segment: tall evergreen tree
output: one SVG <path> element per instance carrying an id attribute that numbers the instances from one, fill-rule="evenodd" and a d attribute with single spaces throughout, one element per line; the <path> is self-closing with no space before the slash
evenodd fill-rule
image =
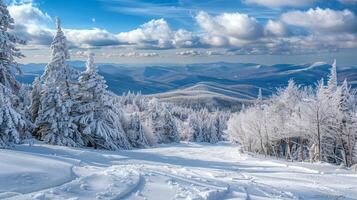
<path id="1" fill-rule="evenodd" d="M 11 147 L 15 144 L 19 143 L 21 138 L 23 137 L 27 130 L 27 123 L 23 115 L 19 114 L 12 104 L 11 100 L 12 92 L 7 88 L 0 84 L 0 138 L 0 148 L 7 148 Z"/>
<path id="2" fill-rule="evenodd" d="M 79 125 L 79 129 L 85 141 L 85 145 L 114 150 L 121 149 L 129 149 L 131 146 L 128 141 L 122 127 L 120 116 L 121 113 L 116 112 L 117 110 L 113 101 L 114 98 L 108 93 L 106 83 L 103 77 L 98 74 L 94 62 L 94 54 L 89 54 L 87 62 L 87 68 L 85 72 L 83 72 L 79 78 L 79 92 L 77 99 L 78 104 L 75 110 L 78 114 L 77 121 Z"/>
<path id="3" fill-rule="evenodd" d="M 57 83 L 60 90 L 62 100 L 67 99 L 73 99 L 74 89 L 72 82 L 75 77 L 74 76 L 73 69 L 68 66 L 67 61 L 70 57 L 67 46 L 66 38 L 61 28 L 61 22 L 58 17 L 56 21 L 57 25 L 57 31 L 54 38 L 50 48 L 51 48 L 51 58 L 50 62 L 46 65 L 45 71 L 41 78 L 44 83 L 45 87 L 53 82 Z"/>
<path id="4" fill-rule="evenodd" d="M 35 121 L 38 116 L 38 114 L 40 106 L 41 95 L 42 87 L 39 77 L 38 77 L 34 80 L 32 90 L 30 95 L 31 103 L 29 110 L 30 116 L 32 121 L 35 122 Z"/>
<path id="5" fill-rule="evenodd" d="M 336 91 L 338 83 L 337 78 L 337 64 L 336 59 L 335 59 L 332 65 L 332 66 L 329 76 L 328 81 L 328 85 L 327 85 L 329 90 L 331 91 L 329 92 L 333 92 Z"/>
<path id="6" fill-rule="evenodd" d="M 40 102 L 35 102 L 39 99 L 33 99 L 33 114 L 37 126 L 35 134 L 38 138 L 43 140 L 48 143 L 53 144 L 69 146 L 82 146 L 83 144 L 81 137 L 78 131 L 72 115 L 73 99 L 74 88 L 71 82 L 71 76 L 70 67 L 65 63 L 69 56 L 65 37 L 61 28 L 60 19 L 57 17 L 57 31 L 51 46 L 51 59 L 46 67 L 45 72 L 41 78 L 44 84 L 36 89 L 41 89 L 41 93 Z M 38 110 L 37 119 L 36 116 L 36 110 Z M 38 103 L 40 108 L 36 107 Z M 38 90 L 33 92 L 38 93 Z"/>
<path id="7" fill-rule="evenodd" d="M 15 59 L 23 57 L 23 54 L 15 46 L 19 44 L 25 44 L 25 42 L 10 32 L 14 26 L 14 21 L 9 12 L 3 0 L 0 0 L 0 73 L 0 91 L 1 95 L 0 110 L 0 148 L 7 147 L 19 142 L 22 139 L 26 138 L 30 135 L 28 131 L 31 127 L 29 122 L 24 115 L 26 106 L 25 101 L 26 95 L 20 96 L 20 93 L 24 94 L 25 90 L 21 90 L 21 84 L 16 80 L 15 75 L 16 72 L 21 73 L 19 66 Z"/>
<path id="8" fill-rule="evenodd" d="M 38 128 L 37 134 L 39 138 L 49 144 L 75 147 L 78 146 L 82 146 L 83 144 L 80 133 L 77 130 L 77 128 L 71 116 L 69 116 L 69 110 L 71 106 L 66 104 L 69 102 L 63 102 L 61 98 L 59 87 L 53 82 L 46 87 L 41 98 L 41 104 L 39 112 L 39 115 L 36 120 L 36 124 Z"/>
<path id="9" fill-rule="evenodd" d="M 138 112 L 134 112 L 134 113 L 130 115 L 126 126 L 126 131 L 129 141 L 132 146 L 136 148 L 141 148 L 146 147 L 150 144 L 149 143 L 146 137 L 143 125 L 141 121 L 140 116 Z"/>
<path id="10" fill-rule="evenodd" d="M 21 73 L 20 69 L 17 62 L 16 63 L 15 58 L 20 58 L 24 56 L 16 47 L 17 44 L 25 44 L 25 42 L 13 34 L 8 32 L 14 28 L 14 21 L 12 17 L 11 17 L 7 8 L 3 1 L 4 0 L 0 0 L 0 50 L 1 48 L 0 55 L 0 84 L 1 84 L 10 89 L 13 93 L 17 94 L 21 86 L 16 80 L 14 75 L 14 71 Z"/>
<path id="11" fill-rule="evenodd" d="M 179 142 L 179 135 L 177 127 L 175 120 L 168 109 L 164 108 L 162 112 L 162 139 L 164 143 Z"/>

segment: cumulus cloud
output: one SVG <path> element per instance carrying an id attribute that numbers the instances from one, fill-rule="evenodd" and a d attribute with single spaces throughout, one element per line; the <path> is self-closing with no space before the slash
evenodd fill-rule
<path id="1" fill-rule="evenodd" d="M 163 48 L 161 49 L 169 48 L 184 47 L 188 47 L 193 46 L 196 40 L 192 33 L 183 29 L 179 29 L 178 31 L 173 31 L 168 24 L 165 19 L 159 19 L 155 20 L 152 20 L 142 25 L 138 28 L 134 30 L 127 32 L 118 33 L 117 37 L 120 41 L 130 43 L 128 44 L 136 45 L 141 48 Z"/>
<path id="2" fill-rule="evenodd" d="M 156 20 L 152 20 L 131 31 L 115 34 L 103 29 L 96 28 L 88 29 L 64 29 L 67 39 L 71 46 L 85 48 L 91 47 L 112 46 L 122 45 L 125 46 L 133 46 L 137 48 L 160 49 L 173 48 L 190 47 L 198 44 L 198 39 L 189 31 L 182 29 L 175 31 L 171 29 L 167 22 L 163 19 L 158 19 Z M 50 28 L 50 25 L 54 26 L 50 16 L 46 13 L 44 13 L 31 3 L 25 3 L 21 4 L 12 4 L 9 8 L 10 13 L 15 20 L 15 33 L 16 33 L 25 39 L 31 44 L 40 45 L 49 45 L 51 42 L 55 31 Z"/>
<path id="3" fill-rule="evenodd" d="M 353 32 L 357 31 L 357 19 L 354 13 L 348 10 L 336 11 L 338 10 L 315 8 L 317 9 L 310 9 L 306 12 L 302 11 L 293 11 L 285 13 L 281 16 L 282 21 L 290 25 L 298 26 L 306 28 L 310 30 L 316 31 L 331 32 Z"/>
<path id="4" fill-rule="evenodd" d="M 26 40 L 28 40 L 34 43 L 49 44 L 52 39 L 52 35 L 51 30 L 46 28 L 48 24 L 52 21 L 50 16 L 46 13 L 43 13 L 42 11 L 35 7 L 30 3 L 24 4 L 13 4 L 8 7 L 10 15 L 14 18 L 15 22 L 14 32 L 21 37 Z"/>
<path id="5" fill-rule="evenodd" d="M 289 35 L 290 33 L 286 26 L 281 21 L 277 21 L 269 20 L 268 21 L 265 27 L 264 28 L 265 34 L 270 36 L 285 37 Z"/>
<path id="6" fill-rule="evenodd" d="M 63 29 L 66 35 L 71 47 L 87 48 L 113 46 L 131 49 L 131 52 L 105 54 L 104 57 L 155 57 L 160 55 L 156 52 L 140 52 L 145 51 L 154 51 L 158 49 L 186 49 L 176 52 L 176 56 L 202 56 L 256 54 L 291 54 L 318 51 L 322 49 L 357 48 L 357 16 L 349 10 L 337 10 L 316 8 L 305 11 L 292 11 L 284 13 L 280 18 L 263 23 L 254 18 L 243 13 L 222 13 L 214 16 L 202 11 L 194 17 L 200 29 L 196 33 L 181 29 L 173 30 L 165 19 L 155 19 L 141 25 L 134 30 L 118 33 L 112 33 L 104 29 L 95 28 L 89 29 Z M 40 10 L 31 3 L 13 4 L 9 6 L 9 10 L 15 21 L 15 33 L 28 40 L 29 44 L 40 45 L 50 45 L 55 31 L 53 21 L 50 16 Z M 292 31 L 296 26 L 304 30 L 304 35 Z M 212 51 L 208 48 L 225 49 L 227 51 Z M 198 48 L 207 48 L 201 52 Z M 76 56 L 81 57 L 80 51 Z"/>
<path id="7" fill-rule="evenodd" d="M 93 29 L 84 30 L 86 29 L 79 30 L 73 29 L 66 29 L 64 30 L 68 41 L 74 46 L 86 48 L 87 47 L 93 47 L 110 46 L 122 44 L 116 37 L 115 35 L 105 30 L 95 28 Z"/>
<path id="8" fill-rule="evenodd" d="M 214 46 L 222 46 L 226 45 L 239 46 L 243 45 L 250 41 L 255 40 L 259 38 L 263 35 L 263 28 L 256 19 L 245 14 L 237 13 L 224 13 L 220 15 L 213 17 L 207 13 L 202 11 L 196 16 L 196 20 L 199 26 L 204 30 L 205 34 L 202 38 L 202 41 L 207 44 Z"/>

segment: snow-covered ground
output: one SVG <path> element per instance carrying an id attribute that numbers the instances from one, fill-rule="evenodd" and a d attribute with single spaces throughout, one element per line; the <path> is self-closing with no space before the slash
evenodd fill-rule
<path id="1" fill-rule="evenodd" d="M 295 163 L 255 157 L 237 152 L 239 147 L 226 144 L 209 145 L 186 143 L 148 149 L 114 152 L 85 149 L 77 149 L 39 144 L 31 147 L 23 145 L 18 147 L 14 150 L 0 150 L 0 199 L 126 199 L 152 199 L 156 200 L 179 199 L 357 199 L 357 173 L 327 164 Z"/>

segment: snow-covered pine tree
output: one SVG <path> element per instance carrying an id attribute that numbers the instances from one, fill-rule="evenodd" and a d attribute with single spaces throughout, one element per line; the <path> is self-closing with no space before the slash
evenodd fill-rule
<path id="1" fill-rule="evenodd" d="M 162 134 L 162 138 L 164 143 L 179 142 L 180 139 L 177 127 L 176 122 L 174 118 L 171 114 L 169 110 L 166 108 L 165 107 L 162 111 Z"/>
<path id="2" fill-rule="evenodd" d="M 73 99 L 74 91 L 75 87 L 73 87 L 73 79 L 76 78 L 72 68 L 70 68 L 66 62 L 70 57 L 67 46 L 66 42 L 66 38 L 61 28 L 61 22 L 58 17 L 56 21 L 57 25 L 57 31 L 50 48 L 51 48 L 51 58 L 50 62 L 46 65 L 45 71 L 40 80 L 43 81 L 45 86 L 54 82 L 57 84 L 60 90 L 62 100 L 67 99 Z"/>
<path id="3" fill-rule="evenodd" d="M 188 132 L 188 140 L 194 142 L 203 142 L 202 123 L 201 118 L 199 118 L 198 113 L 192 113 L 188 118 L 188 127 L 189 125 Z"/>
<path id="4" fill-rule="evenodd" d="M 260 107 L 263 103 L 263 99 L 262 90 L 260 87 L 259 89 L 257 98 L 255 102 L 256 105 L 260 105 Z"/>
<path id="5" fill-rule="evenodd" d="M 0 134 L 10 134 L 19 135 L 20 140 L 30 137 L 29 131 L 31 127 L 30 122 L 25 117 L 25 106 L 26 95 L 20 96 L 20 93 L 24 94 L 26 91 L 21 89 L 21 84 L 16 80 L 15 75 L 16 72 L 21 73 L 19 66 L 15 59 L 23 57 L 23 54 L 16 47 L 17 44 L 25 44 L 25 42 L 10 32 L 14 27 L 14 21 L 9 12 L 3 0 L 0 0 L 0 71 L 0 89 L 3 96 L 2 103 L 0 103 L 2 111 L 0 118 L 6 121 L 1 121 L 8 124 L 3 126 Z M 10 141 L 5 141 L 5 136 L 0 146 L 20 141 L 11 139 L 11 137 L 7 137 Z M 9 133 L 9 127 L 11 127 L 11 131 Z"/>
<path id="6" fill-rule="evenodd" d="M 0 148 L 7 148 L 11 147 L 15 144 L 19 143 L 22 138 L 26 137 L 25 134 L 27 134 L 27 124 L 26 120 L 23 115 L 19 114 L 15 108 L 14 110 L 11 100 L 12 92 L 7 88 L 1 84 L 0 85 L 0 140 Z"/>
<path id="7" fill-rule="evenodd" d="M 337 100 L 336 102 L 337 106 L 335 111 L 334 119 L 333 123 L 335 128 L 334 132 L 334 137 L 336 138 L 339 145 L 338 148 L 341 150 L 337 152 L 335 154 L 336 157 L 341 157 L 343 162 L 345 166 L 351 166 L 353 163 L 353 148 L 356 142 L 357 136 L 357 124 L 356 117 L 355 113 L 357 108 L 356 95 L 355 91 L 351 90 L 350 86 L 348 84 L 347 80 L 345 80 L 342 85 L 338 88 L 336 92 Z"/>
<path id="8" fill-rule="evenodd" d="M 0 0 L 0 50 L 1 48 L 0 55 L 0 83 L 11 90 L 15 95 L 20 89 L 21 85 L 16 80 L 14 75 L 14 71 L 21 73 L 21 71 L 18 65 L 14 58 L 20 58 L 24 56 L 16 47 L 17 44 L 25 44 L 25 42 L 16 36 L 9 32 L 14 26 L 14 20 L 10 15 L 8 10 L 3 0 Z"/>
<path id="9" fill-rule="evenodd" d="M 69 67 L 66 63 L 66 61 L 69 57 L 65 37 L 61 29 L 59 17 L 57 19 L 57 32 L 51 45 L 51 59 L 46 67 L 44 75 L 39 79 L 45 83 L 41 86 L 38 86 L 37 90 L 41 90 L 41 95 L 40 102 L 33 102 L 34 119 L 37 126 L 36 131 L 34 135 L 48 143 L 57 145 L 74 146 L 82 146 L 83 142 L 81 137 L 74 122 L 72 114 L 73 98 L 74 88 L 71 79 L 71 71 Z M 35 104 L 40 104 L 38 109 Z M 36 110 L 38 110 L 37 119 L 36 116 Z M 33 99 L 31 100 L 35 101 L 38 99 Z"/>
<path id="10" fill-rule="evenodd" d="M 106 90 L 107 86 L 104 78 L 97 73 L 96 67 L 94 64 L 94 54 L 89 54 L 88 58 L 86 71 L 81 74 L 79 78 L 79 93 L 77 96 L 77 103 L 75 111 L 78 114 L 77 121 L 81 133 L 86 146 L 91 146 L 97 148 L 101 148 L 113 150 L 122 149 L 129 149 L 131 146 L 127 139 L 122 127 L 121 120 L 121 113 L 117 112 L 114 102 L 114 97 Z"/>
<path id="11" fill-rule="evenodd" d="M 209 141 L 207 142 L 214 144 L 212 143 L 217 143 L 219 140 L 219 124 L 219 120 L 220 119 L 216 118 L 216 114 L 212 114 L 208 120 L 209 125 L 208 128 L 209 134 L 208 132 L 209 139 L 208 137 Z"/>
<path id="12" fill-rule="evenodd" d="M 34 80 L 32 90 L 30 95 L 31 103 L 29 110 L 30 116 L 32 121 L 35 122 L 35 121 L 38 116 L 39 109 L 40 105 L 41 96 L 42 86 L 39 77 L 38 77 Z"/>
<path id="13" fill-rule="evenodd" d="M 154 98 L 149 101 L 148 110 L 149 115 L 148 118 L 149 127 L 150 127 L 157 140 L 158 143 L 164 143 L 177 142 L 179 141 L 179 137 L 178 130 L 176 124 L 175 119 L 170 112 L 170 110 L 166 107 L 167 105 L 161 103 L 155 98 Z"/>
<path id="14" fill-rule="evenodd" d="M 210 142 L 212 143 L 216 143 L 216 142 L 224 140 L 224 131 L 225 131 L 227 127 L 228 115 L 225 114 L 218 111 L 215 111 L 217 112 L 211 114 L 212 121 L 216 131 L 216 138 L 212 139 L 212 137 L 211 136 Z"/>
<path id="15" fill-rule="evenodd" d="M 337 64 L 336 59 L 335 59 L 332 65 L 332 67 L 328 78 L 328 82 L 327 86 L 330 92 L 332 92 L 336 91 L 338 83 L 337 74 Z"/>
<path id="16" fill-rule="evenodd" d="M 143 148 L 148 146 L 150 144 L 149 143 L 146 137 L 145 130 L 142 124 L 139 113 L 137 112 L 133 112 L 129 117 L 126 127 L 126 133 L 129 141 L 132 146 L 136 148 Z"/>
<path id="17" fill-rule="evenodd" d="M 67 104 L 70 102 L 63 102 L 61 98 L 61 94 L 59 88 L 55 82 L 51 83 L 48 83 L 46 88 L 45 88 L 41 97 L 41 103 L 38 116 L 36 120 L 37 130 L 37 136 L 42 140 L 49 144 L 74 147 L 84 145 L 79 132 L 78 133 L 77 127 L 73 121 L 73 117 L 69 116 L 69 111 L 72 106 Z"/>

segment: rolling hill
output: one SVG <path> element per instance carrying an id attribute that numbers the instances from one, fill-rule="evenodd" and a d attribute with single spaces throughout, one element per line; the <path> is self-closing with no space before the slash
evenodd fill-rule
<path id="1" fill-rule="evenodd" d="M 138 92 L 148 95 L 157 97 L 164 101 L 172 102 L 194 107 L 201 107 L 205 105 L 232 109 L 240 108 L 242 104 L 249 103 L 256 98 L 259 88 L 263 88 L 263 96 L 270 96 L 277 88 L 286 86 L 289 79 L 294 79 L 299 85 L 313 85 L 322 78 L 326 80 L 330 70 L 331 65 L 321 62 L 300 65 L 284 64 L 279 64 L 270 66 L 251 63 L 230 63 L 220 62 L 218 63 L 179 65 L 161 65 L 143 66 L 108 64 L 98 64 L 99 68 L 99 73 L 104 76 L 108 84 L 110 90 L 119 95 L 127 91 Z M 22 66 L 25 75 L 17 78 L 24 83 L 31 83 L 35 77 L 43 73 L 45 64 L 27 64 Z M 357 86 L 357 68 L 353 67 L 338 68 L 338 76 L 340 83 L 346 78 L 354 88 Z M 79 70 L 83 70 L 85 63 L 80 61 L 73 61 L 68 64 Z"/>

